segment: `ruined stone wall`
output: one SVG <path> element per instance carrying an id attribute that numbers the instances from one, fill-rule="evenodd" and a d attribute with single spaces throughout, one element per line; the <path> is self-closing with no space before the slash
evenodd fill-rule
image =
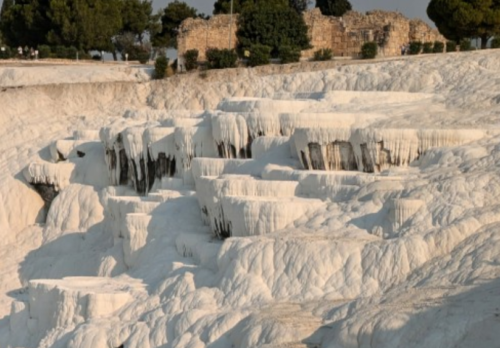
<path id="1" fill-rule="evenodd" d="M 184 21 L 179 29 L 178 46 L 179 64 L 182 64 L 182 56 L 185 51 L 196 48 L 199 52 L 199 60 L 202 61 L 206 60 L 205 53 L 208 48 L 228 48 L 230 39 L 229 34 L 231 31 L 231 48 L 236 47 L 237 41 L 236 33 L 237 29 L 237 16 L 233 16 L 232 25 L 230 15 L 218 15 L 212 17 L 208 20 L 198 18 L 194 19 L 191 18 Z"/>
<path id="2" fill-rule="evenodd" d="M 441 36 L 437 30 L 431 28 L 421 20 L 409 20 L 399 12 L 371 11 L 364 14 L 352 11 L 341 17 L 323 16 L 318 8 L 304 13 L 304 18 L 309 30 L 308 34 L 313 48 L 302 52 L 302 59 L 312 58 L 315 51 L 324 48 L 331 49 L 336 57 L 350 57 L 357 58 L 363 44 L 369 41 L 376 41 L 379 45 L 379 56 L 396 56 L 401 54 L 401 47 L 412 41 L 432 42 L 437 41 L 445 42 L 445 38 Z M 230 31 L 230 15 L 217 15 L 208 20 L 198 19 L 188 19 L 182 23 L 178 39 L 179 58 L 187 50 L 197 48 L 200 53 L 200 61 L 205 60 L 205 51 L 209 48 L 229 48 L 229 35 L 231 31 L 231 45 L 234 49 L 237 44 L 236 32 L 237 28 L 237 16 L 233 16 L 233 23 Z"/>
<path id="3" fill-rule="evenodd" d="M 433 29 L 429 30 L 429 26 L 423 21 L 419 19 L 414 19 L 409 22 L 410 24 L 410 31 L 409 35 L 410 41 L 432 42 L 439 41 L 446 42 L 446 39 L 437 31 L 439 30 Z"/>

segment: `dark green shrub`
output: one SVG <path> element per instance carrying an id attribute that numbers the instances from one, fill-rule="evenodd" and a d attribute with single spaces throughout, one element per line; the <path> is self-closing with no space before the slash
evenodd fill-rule
<path id="1" fill-rule="evenodd" d="M 0 59 L 2 60 L 6 60 L 11 58 L 12 56 L 12 50 L 7 46 L 0 46 Z"/>
<path id="2" fill-rule="evenodd" d="M 457 50 L 457 46 L 456 42 L 452 41 L 448 41 L 447 43 L 446 41 L 446 52 L 456 52 Z"/>
<path id="3" fill-rule="evenodd" d="M 198 50 L 194 49 L 193 49 L 186 51 L 183 56 L 184 58 L 184 62 L 186 71 L 190 71 L 196 69 L 198 66 L 198 58 L 199 54 Z"/>
<path id="4" fill-rule="evenodd" d="M 101 61 L 102 59 L 101 55 L 99 54 L 96 54 L 92 55 L 92 60 L 97 61 Z"/>
<path id="5" fill-rule="evenodd" d="M 44 59 L 52 57 L 51 56 L 51 50 L 50 46 L 46 45 L 40 45 L 39 47 L 38 45 L 39 57 L 40 59 Z"/>
<path id="6" fill-rule="evenodd" d="M 440 41 L 436 41 L 434 42 L 433 53 L 443 53 L 444 51 L 444 43 Z"/>
<path id="7" fill-rule="evenodd" d="M 140 49 L 140 50 L 137 55 L 137 60 L 142 64 L 147 64 L 150 58 L 150 53 L 148 50 Z"/>
<path id="8" fill-rule="evenodd" d="M 333 53 L 331 49 L 321 49 L 314 52 L 313 60 L 316 61 L 327 61 L 332 59 L 333 57 Z"/>
<path id="9" fill-rule="evenodd" d="M 252 67 L 269 64 L 270 57 L 271 53 L 271 47 L 264 45 L 260 44 L 256 44 L 251 46 L 250 51 L 250 56 L 248 60 L 248 65 Z"/>
<path id="10" fill-rule="evenodd" d="M 65 58 L 68 59 L 76 59 L 76 56 L 78 51 L 75 47 L 71 46 L 71 47 L 66 48 L 65 53 L 66 54 Z"/>
<path id="11" fill-rule="evenodd" d="M 500 37 L 497 37 L 493 38 L 493 39 L 491 43 L 491 47 L 492 49 L 496 49 L 500 48 Z"/>
<path id="12" fill-rule="evenodd" d="M 460 42 L 460 51 L 471 51 L 472 49 L 472 45 L 470 40 L 465 39 Z"/>
<path id="13" fill-rule="evenodd" d="M 131 45 L 125 49 L 121 52 L 122 60 L 126 61 L 127 57 L 127 53 L 128 55 L 128 61 L 138 61 L 142 64 L 146 64 L 149 60 L 151 55 L 151 50 L 147 47 L 145 46 Z"/>
<path id="14" fill-rule="evenodd" d="M 82 60 L 91 60 L 92 58 L 92 56 L 87 52 L 79 52 L 79 59 Z"/>
<path id="15" fill-rule="evenodd" d="M 281 64 L 286 64 L 298 62 L 300 61 L 301 53 L 300 49 L 292 46 L 284 45 L 279 48 L 279 57 L 281 60 Z"/>
<path id="16" fill-rule="evenodd" d="M 155 66 L 154 77 L 156 79 L 161 79 L 165 78 L 168 65 L 169 61 L 168 58 L 162 55 L 157 58 L 155 62 Z"/>
<path id="17" fill-rule="evenodd" d="M 209 69 L 219 69 L 232 68 L 236 67 L 238 58 L 236 53 L 234 50 L 226 49 L 217 49 L 211 48 L 206 51 L 207 67 Z"/>
<path id="18" fill-rule="evenodd" d="M 52 47 L 52 52 L 51 56 L 61 59 L 76 59 L 77 50 L 74 46 L 68 47 L 62 46 L 58 46 Z M 39 56 L 40 54 L 40 49 L 39 51 Z M 46 51 L 45 54 L 47 53 Z"/>
<path id="19" fill-rule="evenodd" d="M 362 59 L 373 59 L 377 56 L 378 52 L 378 46 L 376 42 L 366 42 L 362 47 L 361 51 L 361 55 Z"/>
<path id="20" fill-rule="evenodd" d="M 421 53 L 422 47 L 422 42 L 418 41 L 414 41 L 410 43 L 409 52 L 410 55 L 416 55 Z"/>
<path id="21" fill-rule="evenodd" d="M 428 54 L 433 53 L 433 43 L 431 42 L 425 42 L 423 45 L 423 52 L 424 54 Z"/>
<path id="22" fill-rule="evenodd" d="M 65 59 L 66 57 L 66 47 L 62 46 L 59 45 L 59 46 L 52 47 L 53 53 L 53 55 L 57 58 L 61 59 Z"/>

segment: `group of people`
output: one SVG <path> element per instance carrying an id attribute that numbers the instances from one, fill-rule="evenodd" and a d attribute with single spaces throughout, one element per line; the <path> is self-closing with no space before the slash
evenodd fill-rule
<path id="1" fill-rule="evenodd" d="M 17 50 L 18 50 L 18 57 L 21 59 L 27 59 L 36 60 L 38 59 L 39 51 L 33 48 L 34 47 L 28 48 L 28 46 L 25 46 L 24 49 L 20 46 L 19 46 Z"/>

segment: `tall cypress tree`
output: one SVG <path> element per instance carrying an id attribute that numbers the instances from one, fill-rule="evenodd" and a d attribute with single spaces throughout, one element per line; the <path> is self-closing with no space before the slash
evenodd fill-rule
<path id="1" fill-rule="evenodd" d="M 343 16 L 348 11 L 352 10 L 352 6 L 349 0 L 316 0 L 316 7 L 320 8 L 323 15 L 339 17 Z"/>

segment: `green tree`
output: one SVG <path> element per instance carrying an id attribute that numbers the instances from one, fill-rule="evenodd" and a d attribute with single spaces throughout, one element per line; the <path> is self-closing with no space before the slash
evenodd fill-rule
<path id="1" fill-rule="evenodd" d="M 450 40 L 460 43 L 463 39 L 475 37 L 480 37 L 482 42 L 482 47 L 484 50 L 489 39 L 496 34 L 500 34 L 500 0 L 431 0 L 427 9 L 427 13 L 430 19 L 435 23 L 441 34 Z"/>
<path id="2" fill-rule="evenodd" d="M 237 34 L 240 52 L 247 50 L 253 45 L 258 44 L 270 47 L 272 57 L 278 57 L 279 53 L 279 48 L 283 46 L 289 46 L 294 49 L 304 50 L 310 47 L 307 27 L 302 16 L 297 13 L 294 9 L 290 8 L 287 3 L 282 4 L 259 3 L 255 6 L 250 6 L 241 13 L 238 22 L 238 29 Z"/>
<path id="3" fill-rule="evenodd" d="M 2 4 L 2 6 L 0 10 L 0 37 L 3 44 L 6 40 L 7 41 L 5 38 L 10 35 L 11 35 L 10 30 L 10 24 L 11 20 L 10 18 L 12 14 L 11 10 L 13 5 L 14 5 L 14 0 L 4 0 Z"/>
<path id="4" fill-rule="evenodd" d="M 128 60 L 132 61 L 134 60 L 138 60 L 139 49 L 140 44 L 138 44 L 137 39 L 135 34 L 131 32 L 126 32 L 121 34 L 114 37 L 113 40 L 114 48 L 121 56 L 122 60 L 126 60 L 128 53 Z M 116 55 L 116 53 L 113 54 Z M 117 58 L 114 59 L 117 60 Z"/>
<path id="5" fill-rule="evenodd" d="M 132 33 L 136 36 L 139 43 L 142 44 L 144 40 L 145 35 L 153 36 L 161 30 L 160 17 L 161 16 L 153 14 L 152 0 L 123 0 L 122 11 L 122 27 L 120 33 Z"/>
<path id="6" fill-rule="evenodd" d="M 323 15 L 339 17 L 343 16 L 347 12 L 352 10 L 352 6 L 349 0 L 316 0 L 316 7 L 320 8 Z"/>
<path id="7" fill-rule="evenodd" d="M 70 46 L 74 46 L 81 50 L 89 51 L 87 50 L 112 51 L 112 37 L 116 35 L 122 27 L 121 4 L 122 6 L 122 0 L 50 0 L 49 18 L 51 19 L 51 25 L 47 35 L 49 43 L 57 45 Z"/>
<path id="8" fill-rule="evenodd" d="M 217 0 L 214 4 L 214 8 L 213 13 L 214 15 L 221 14 L 229 14 L 231 10 L 231 0 Z M 243 4 L 249 1 L 250 0 L 233 0 L 233 13 L 240 13 L 242 9 Z"/>
<path id="9" fill-rule="evenodd" d="M 153 14 L 152 0 L 122 0 L 122 27 L 118 35 L 113 36 L 114 49 L 113 54 L 114 59 L 117 60 L 117 51 L 122 56 L 123 61 L 127 53 L 130 60 L 138 60 L 138 54 L 142 54 L 143 51 L 151 51 L 151 45 L 147 38 L 154 38 L 161 30 L 160 14 Z M 155 56 L 157 51 L 155 50 Z"/>
<path id="10" fill-rule="evenodd" d="M 43 44 L 47 42 L 46 33 L 51 29 L 51 22 L 48 15 L 50 2 L 49 0 L 5 0 L 2 4 L 0 16 L 0 29 L 7 43 L 11 46 L 27 45 L 35 47 L 39 44 Z"/>
<path id="11" fill-rule="evenodd" d="M 233 0 L 233 13 L 240 13 L 246 8 L 251 7 L 255 5 L 285 5 L 289 3 L 296 2 L 301 2 L 305 0 Z M 217 0 L 214 5 L 213 15 L 220 14 L 229 14 L 231 10 L 231 0 Z"/>
<path id="12" fill-rule="evenodd" d="M 176 41 L 178 34 L 178 29 L 180 25 L 185 19 L 198 17 L 197 10 L 183 2 L 176 0 L 168 4 L 168 6 L 163 10 L 161 17 L 162 30 L 154 37 L 153 43 L 155 46 L 162 47 L 177 47 L 177 43 Z"/>

